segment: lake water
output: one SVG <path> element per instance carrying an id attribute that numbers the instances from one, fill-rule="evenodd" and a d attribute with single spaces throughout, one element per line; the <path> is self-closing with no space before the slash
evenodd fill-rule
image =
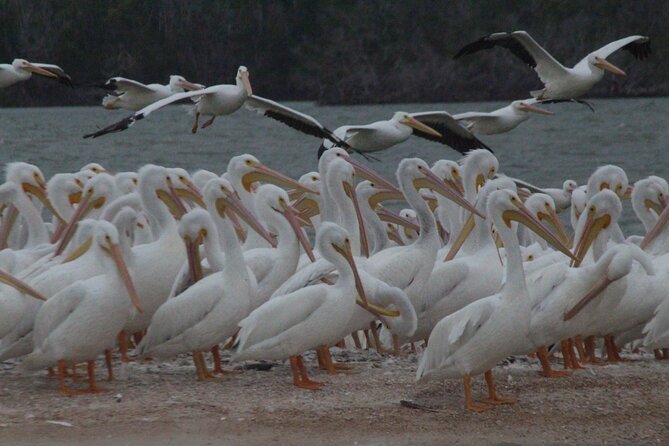
<path id="1" fill-rule="evenodd" d="M 194 135 L 190 133 L 193 118 L 185 113 L 184 107 L 175 106 L 156 113 L 125 131 L 93 140 L 83 140 L 81 136 L 125 117 L 127 111 L 108 111 L 100 107 L 0 109 L 0 162 L 25 161 L 38 165 L 48 177 L 56 172 L 75 171 L 88 162 L 98 162 L 111 171 L 135 170 L 148 162 L 191 169 L 205 168 L 219 173 L 225 170 L 229 157 L 246 152 L 253 153 L 264 163 L 293 177 L 317 169 L 317 151 L 320 141 L 246 110 L 216 120 L 212 126 Z M 546 107 L 557 113 L 553 116 L 534 115 L 510 133 L 480 137 L 492 148 L 499 159 L 501 172 L 520 178 L 542 187 L 560 187 L 567 177 L 582 184 L 597 166 L 610 163 L 623 167 L 632 182 L 649 175 L 669 176 L 669 98 L 639 98 L 635 99 L 592 100 L 596 113 L 578 104 L 560 104 Z M 288 105 L 313 116 L 332 130 L 342 124 L 365 123 L 389 118 L 395 111 L 447 110 L 451 113 L 470 111 L 490 111 L 503 106 L 506 102 L 345 106 L 320 106 L 304 102 L 293 102 Z M 405 157 L 420 157 L 431 163 L 440 158 L 459 159 L 459 154 L 449 148 L 423 139 L 413 138 L 386 151 L 375 153 L 382 162 L 372 162 L 372 166 L 385 176 L 392 177 L 399 161 Z M 628 202 L 623 225 L 627 232 L 639 232 L 641 227 L 632 216 Z"/>

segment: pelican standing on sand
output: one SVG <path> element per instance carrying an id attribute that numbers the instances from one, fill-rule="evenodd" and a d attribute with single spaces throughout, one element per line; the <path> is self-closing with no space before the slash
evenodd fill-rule
<path id="1" fill-rule="evenodd" d="M 529 334 L 530 316 L 530 304 L 525 282 L 525 278 L 518 239 L 512 228 L 512 221 L 519 221 L 549 240 L 553 240 L 545 228 L 536 220 L 514 192 L 505 190 L 491 192 L 487 204 L 487 214 L 493 221 L 499 235 L 504 243 L 506 255 L 505 277 L 500 292 L 475 302 L 441 320 L 431 333 L 426 351 L 420 360 L 416 377 L 418 381 L 436 378 L 464 377 L 465 408 L 476 411 L 488 410 L 488 405 L 473 402 L 471 392 L 471 376 L 484 373 L 489 390 L 489 397 L 483 401 L 492 404 L 509 404 L 514 402 L 497 396 L 491 369 L 500 361 L 514 352 L 514 347 L 523 343 Z"/>

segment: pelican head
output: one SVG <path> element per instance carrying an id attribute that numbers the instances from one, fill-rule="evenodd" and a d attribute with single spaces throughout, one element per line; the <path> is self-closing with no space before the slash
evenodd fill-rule
<path id="1" fill-rule="evenodd" d="M 553 198 L 546 194 L 540 193 L 534 193 L 525 202 L 526 206 L 530 211 L 539 221 L 547 223 L 555 232 L 559 239 L 566 245 L 570 243 L 569 238 L 564 227 L 561 222 L 556 212 L 555 205 Z"/>
<path id="2" fill-rule="evenodd" d="M 206 206 L 202 199 L 202 195 L 198 187 L 193 182 L 188 172 L 182 168 L 168 168 L 169 175 L 167 179 L 168 186 L 173 187 L 175 192 L 178 197 L 192 201 L 201 207 L 206 207 Z"/>
<path id="3" fill-rule="evenodd" d="M 626 76 L 626 73 L 621 69 L 610 63 L 606 59 L 593 54 L 591 54 L 588 58 L 589 65 L 592 67 L 595 67 L 603 72 L 604 71 L 609 71 L 614 74 L 622 76 Z"/>
<path id="4" fill-rule="evenodd" d="M 119 274 L 127 292 L 128 296 L 136 310 L 141 313 L 143 311 L 140 302 L 125 261 L 121 252 L 120 247 L 119 235 L 117 230 L 112 223 L 104 221 L 99 221 L 94 234 L 94 240 L 105 252 L 111 256 L 117 268 Z"/>
<path id="5" fill-rule="evenodd" d="M 577 182 L 573 180 L 569 179 L 568 179 L 564 181 L 563 186 L 563 191 L 569 194 L 571 194 L 578 186 Z"/>
<path id="6" fill-rule="evenodd" d="M 435 161 L 431 169 L 434 174 L 443 179 L 443 181 L 449 184 L 456 189 L 462 194 L 464 194 L 464 189 L 460 166 L 457 162 L 449 160 L 442 160 Z"/>
<path id="7" fill-rule="evenodd" d="M 255 156 L 248 154 L 243 154 L 230 159 L 227 169 L 231 176 L 238 177 L 245 191 L 250 193 L 253 183 L 260 181 L 265 181 L 273 184 L 316 194 L 320 193 L 319 192 L 304 185 L 262 164 Z"/>
<path id="8" fill-rule="evenodd" d="M 460 192 L 438 177 L 432 172 L 426 162 L 418 158 L 408 158 L 402 160 L 399 165 L 396 173 L 398 180 L 403 187 L 403 191 L 406 193 L 404 183 L 408 180 L 412 182 L 414 187 L 417 191 L 422 188 L 429 188 L 451 200 L 473 213 L 480 216 L 482 219 L 486 217 L 468 201 L 464 198 Z"/>
<path id="9" fill-rule="evenodd" d="M 229 218 L 235 227 L 238 234 L 243 233 L 243 230 L 237 219 L 237 215 L 241 218 L 254 230 L 273 246 L 276 246 L 276 242 L 254 215 L 239 199 L 231 184 L 228 180 L 221 178 L 216 178 L 209 181 L 203 189 L 203 196 L 208 208 L 210 212 L 216 212 L 221 219 Z"/>
<path id="10" fill-rule="evenodd" d="M 178 75 L 171 75 L 170 77 L 169 86 L 171 91 L 175 92 L 184 91 L 182 90 L 190 91 L 199 90 L 205 88 L 205 86 L 201 84 L 193 83 L 189 81 L 182 76 Z"/>
<path id="11" fill-rule="evenodd" d="M 495 177 L 499 169 L 499 163 L 496 157 L 490 151 L 483 149 L 476 149 L 471 151 L 462 159 L 463 171 L 463 177 L 472 179 L 473 184 L 465 184 L 465 192 L 474 194 L 484 185 L 486 181 Z"/>
<path id="12" fill-rule="evenodd" d="M 250 96 L 253 94 L 252 89 L 249 78 L 249 72 L 246 66 L 241 65 L 238 69 L 236 80 L 238 86 L 243 86 L 248 96 Z"/>
<path id="13" fill-rule="evenodd" d="M 51 72 L 45 69 L 31 63 L 24 59 L 14 59 L 12 63 L 12 67 L 17 70 L 20 70 L 28 73 L 32 73 L 52 78 L 57 78 L 58 76 Z"/>
<path id="14" fill-rule="evenodd" d="M 399 111 L 394 113 L 393 117 L 391 118 L 391 122 L 403 125 L 412 128 L 439 138 L 442 137 L 442 134 L 431 127 L 421 122 L 415 118 L 410 114 L 406 112 Z"/>
<path id="15" fill-rule="evenodd" d="M 588 199 L 590 199 L 598 192 L 605 189 L 610 189 L 621 199 L 625 198 L 629 192 L 630 194 L 628 177 L 623 169 L 614 165 L 606 165 L 598 168 L 595 171 L 590 177 L 587 184 L 587 191 Z"/>
<path id="16" fill-rule="evenodd" d="M 288 194 L 279 187 L 272 185 L 263 185 L 257 190 L 256 204 L 256 212 L 262 215 L 267 215 L 267 212 L 274 212 L 280 214 L 287 220 L 294 232 L 299 242 L 313 263 L 315 260 L 311 245 L 302 229 L 298 219 L 299 211 L 290 205 Z M 265 220 L 271 221 L 271 217 Z"/>
<path id="17" fill-rule="evenodd" d="M 25 193 L 33 196 L 39 200 L 58 220 L 63 221 L 63 219 L 55 208 L 54 208 L 47 195 L 47 184 L 41 171 L 37 166 L 23 162 L 13 162 L 7 164 L 6 175 L 7 182 L 13 182 L 18 185 Z"/>
<path id="18" fill-rule="evenodd" d="M 575 254 L 578 260 L 574 262 L 573 266 L 579 266 L 590 247 L 601 232 L 607 229 L 618 220 L 622 212 L 622 204 L 619 197 L 612 191 L 607 189 L 603 189 L 592 197 L 588 202 L 586 207 L 578 221 L 575 237 L 576 242 L 575 247 Z"/>
<path id="19" fill-rule="evenodd" d="M 511 107 L 514 111 L 524 113 L 534 113 L 548 115 L 554 115 L 554 113 L 550 111 L 541 108 L 534 105 L 537 102 L 535 98 L 514 101 L 511 103 Z"/>

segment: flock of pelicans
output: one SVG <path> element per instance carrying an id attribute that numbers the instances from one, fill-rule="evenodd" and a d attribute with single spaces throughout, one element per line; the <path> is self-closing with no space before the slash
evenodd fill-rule
<path id="1" fill-rule="evenodd" d="M 470 146 L 461 162 L 440 160 L 431 167 L 417 157 L 400 161 L 396 171 L 397 186 L 350 156 L 350 151 L 369 152 L 416 131 L 454 145 L 453 133 L 420 117 L 440 113 L 454 120 L 458 133 L 478 142 L 471 132 L 493 133 L 491 117 L 469 114 L 460 121 L 444 112 L 398 113 L 391 121 L 395 135 L 379 123 L 328 130 L 310 117 L 252 94 L 246 68 L 240 67 L 236 84 L 204 88 L 174 76 L 172 88 L 190 88 L 188 92 L 116 78 L 109 81 L 121 93 L 104 98 L 104 106 L 138 109 L 136 114 L 95 134 L 119 130 L 180 97 L 197 97 L 195 131 L 200 114 L 213 116 L 230 113 L 245 103 L 264 110 L 265 114 L 331 142 L 321 148 L 317 172 L 306 173 L 297 181 L 267 167 L 250 153 L 231 158 L 224 174 L 147 165 L 138 171 L 112 174 L 96 163 L 75 172 L 56 174 L 47 181 L 38 167 L 24 162 L 9 163 L 0 192 L 2 215 L 0 227 L 0 361 L 19 357 L 22 371 L 47 369 L 57 376 L 62 395 L 101 391 L 95 380 L 95 360 L 103 354 L 112 379 L 112 350 L 118 347 L 124 362 L 133 343 L 136 357 L 168 358 L 191 351 L 198 381 L 215 380 L 222 373 L 220 347 L 231 349 L 231 361 L 290 360 L 294 385 L 314 391 L 323 385 L 309 377 L 301 354 L 316 349 L 319 367 L 333 374 L 348 371 L 330 358 L 330 346 L 363 345 L 400 354 L 403 350 L 423 348 L 415 379 L 464 378 L 465 407 L 477 411 L 512 402 L 497 395 L 491 369 L 510 355 L 537 355 L 545 377 L 563 376 L 587 363 L 617 362 L 621 347 L 653 349 L 658 360 L 669 359 L 669 300 L 664 289 L 669 280 L 669 185 L 656 175 L 629 184 L 624 170 L 610 164 L 596 169 L 584 186 L 568 179 L 560 189 L 541 189 L 499 173 L 498 161 L 491 151 Z M 524 32 L 493 34 L 462 49 L 460 56 L 499 44 L 510 49 L 537 69 L 545 88 L 509 109 L 532 110 L 537 101 L 572 99 L 589 90 L 606 69 L 619 72 L 604 58 L 622 47 L 640 57 L 649 54 L 648 38 L 633 35 L 593 52 L 572 69 L 561 66 Z M 629 199 L 647 234 L 625 237 L 618 224 L 624 200 Z M 74 389 L 66 384 L 72 367 L 85 362 L 88 370 L 88 389 Z M 15 61 L 15 69 L 53 77 L 67 76 L 52 66 Z M 473 400 L 470 379 L 484 373 L 490 394 L 480 403 Z M 408 207 L 397 214 L 382 205 L 388 200 L 405 201 Z M 550 356 L 560 351 L 565 370 L 553 370 Z M 154 90 L 153 104 L 146 106 L 139 91 Z M 566 230 L 557 213 L 568 212 L 572 231 Z M 236 108 L 215 108 L 234 96 Z M 210 371 L 203 353 L 212 352 L 214 369 Z M 0 65 L 0 85 L 7 80 Z M 316 233 L 313 248 L 307 233 Z"/>
<path id="2" fill-rule="evenodd" d="M 133 110 L 133 114 L 119 121 L 84 136 L 93 138 L 128 129 L 131 125 L 168 105 L 185 100 L 194 100 L 192 132 L 210 126 L 216 117 L 233 113 L 244 106 L 306 134 L 324 139 L 318 154 L 331 147 L 341 147 L 359 153 L 368 158 L 375 158 L 367 153 L 383 150 L 406 140 L 413 134 L 451 147 L 462 154 L 477 148 L 488 148 L 475 134 L 489 135 L 510 131 L 529 118 L 529 113 L 554 114 L 536 105 L 541 103 L 574 102 L 582 103 L 593 109 L 589 103 L 578 98 L 586 93 L 603 78 L 605 70 L 624 77 L 625 72 L 605 59 L 617 50 L 624 49 L 640 60 L 650 56 L 650 40 L 647 36 L 634 35 L 617 40 L 589 54 L 572 68 L 565 67 L 556 60 L 525 31 L 516 31 L 511 33 L 494 33 L 465 46 L 454 57 L 458 58 L 497 46 L 506 48 L 535 70 L 544 85 L 543 89 L 531 92 L 532 98 L 514 101 L 507 106 L 491 112 L 470 112 L 452 115 L 445 111 L 431 111 L 414 113 L 398 112 L 390 119 L 365 125 L 344 125 L 331 131 L 313 117 L 271 100 L 253 94 L 248 69 L 241 65 L 237 72 L 236 83 L 207 86 L 191 82 L 181 76 L 171 75 L 169 85 L 147 84 L 121 77 L 112 77 L 101 86 L 110 92 L 101 100 L 104 108 Z M 15 59 L 12 64 L 0 64 L 0 89 L 30 78 L 33 73 L 60 81 L 69 86 L 76 85 L 65 71 L 56 65 L 31 63 L 23 59 Z M 208 120 L 200 125 L 200 116 L 210 116 Z"/>

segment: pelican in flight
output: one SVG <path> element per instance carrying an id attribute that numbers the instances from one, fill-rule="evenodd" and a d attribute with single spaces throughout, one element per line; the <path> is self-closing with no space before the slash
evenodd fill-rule
<path id="1" fill-rule="evenodd" d="M 533 98 L 524 100 L 517 100 L 502 108 L 489 112 L 467 112 L 453 115 L 453 118 L 462 124 L 472 133 L 488 135 L 508 132 L 516 127 L 523 122 L 529 119 L 529 112 L 547 115 L 552 115 L 555 113 L 533 105 L 539 102 Z"/>
<path id="2" fill-rule="evenodd" d="M 121 77 L 114 77 L 107 80 L 101 87 L 112 92 L 104 97 L 101 104 L 107 109 L 125 109 L 133 111 L 139 110 L 155 102 L 171 96 L 174 94 L 183 92 L 203 89 L 204 85 L 191 83 L 183 77 L 178 75 L 172 75 L 168 84 L 165 85 L 154 83 L 148 85 L 137 81 Z"/>
<path id="3" fill-rule="evenodd" d="M 625 72 L 605 59 L 617 50 L 624 49 L 630 52 L 635 58 L 642 60 L 649 56 L 651 51 L 649 37 L 637 35 L 626 37 L 610 43 L 588 54 L 572 68 L 565 67 L 536 42 L 526 31 L 515 31 L 511 33 L 503 32 L 491 34 L 465 46 L 454 56 L 454 59 L 497 46 L 505 47 L 536 71 L 545 87 L 540 90 L 532 91 L 531 95 L 539 100 L 550 99 L 570 99 L 584 95 L 603 77 L 605 69 L 617 75 L 626 76 Z"/>
<path id="4" fill-rule="evenodd" d="M 31 63 L 24 59 L 14 59 L 11 64 L 0 64 L 0 88 L 6 88 L 18 82 L 27 80 L 31 78 L 33 73 L 39 75 L 56 80 L 69 86 L 72 86 L 71 77 L 65 73 L 63 69 L 56 65 L 40 63 Z"/>
<path id="5" fill-rule="evenodd" d="M 195 102 L 194 111 L 195 121 L 191 132 L 196 133 L 199 126 L 199 119 L 201 115 L 207 115 L 212 117 L 201 125 L 204 129 L 212 124 L 216 116 L 220 116 L 230 114 L 238 110 L 252 93 L 248 69 L 244 66 L 240 66 L 237 73 L 235 85 L 227 84 L 221 84 L 186 92 L 173 94 L 165 98 L 152 103 L 133 114 L 117 122 L 90 134 L 84 135 L 84 139 L 90 137 L 95 138 L 106 134 L 125 130 L 138 121 L 170 104 L 189 98 Z"/>
<path id="6" fill-rule="evenodd" d="M 323 138 L 323 142 L 318 152 L 320 157 L 325 150 L 334 147 L 339 147 L 359 153 L 364 156 L 369 157 L 366 153 L 384 150 L 405 141 L 412 135 L 431 140 L 449 146 L 462 154 L 477 148 L 489 148 L 455 120 L 453 116 L 444 111 L 435 111 L 414 113 L 396 112 L 391 119 L 364 125 L 347 125 L 339 127 L 332 131 L 312 117 L 273 101 L 255 96 L 247 99 L 247 107 L 265 116 L 276 120 L 305 134 Z"/>

